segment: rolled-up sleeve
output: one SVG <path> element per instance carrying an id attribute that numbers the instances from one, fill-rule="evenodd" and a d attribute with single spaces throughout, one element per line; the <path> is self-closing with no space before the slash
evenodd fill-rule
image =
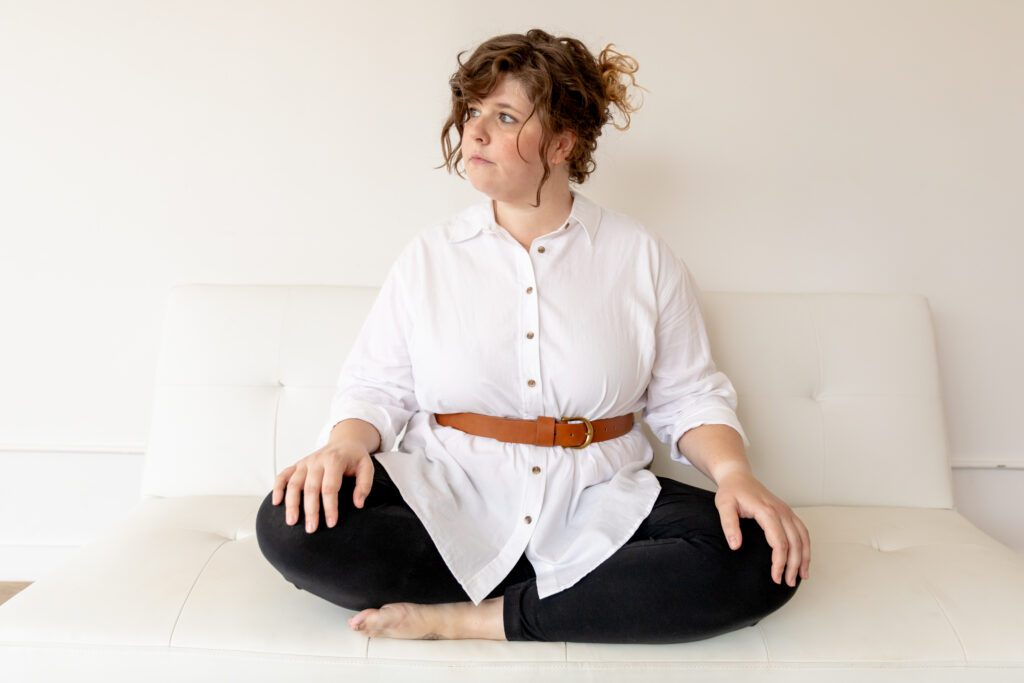
<path id="1" fill-rule="evenodd" d="M 342 368 L 330 406 L 329 417 L 317 437 L 316 450 L 326 445 L 333 427 L 343 419 L 358 418 L 372 424 L 381 435 L 380 451 L 393 450 L 398 435 L 419 408 L 416 399 L 408 344 L 410 337 L 410 315 L 399 259 L 391 268 Z"/>
<path id="2" fill-rule="evenodd" d="M 671 444 L 671 458 L 683 463 L 691 464 L 678 449 L 679 438 L 688 430 L 703 424 L 723 424 L 733 427 L 741 436 L 745 445 L 750 445 L 736 414 L 737 395 L 727 375 L 717 370 L 712 358 L 699 301 L 699 290 L 687 267 L 663 241 L 659 240 L 659 257 L 655 281 L 658 306 L 658 319 L 655 336 L 656 351 L 643 416 L 658 440 Z"/>

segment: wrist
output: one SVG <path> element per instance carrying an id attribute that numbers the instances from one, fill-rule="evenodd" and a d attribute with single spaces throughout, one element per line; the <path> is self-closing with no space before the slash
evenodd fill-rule
<path id="1" fill-rule="evenodd" d="M 741 461 L 737 460 L 718 463 L 711 472 L 711 477 L 717 485 L 721 485 L 724 480 L 736 476 L 753 477 L 752 469 L 746 460 Z"/>
<path id="2" fill-rule="evenodd" d="M 679 450 L 695 467 L 717 484 L 724 478 L 741 472 L 753 477 L 745 451 L 741 435 L 731 426 L 720 424 L 703 424 L 686 431 L 678 441 Z"/>
<path id="3" fill-rule="evenodd" d="M 335 424 L 327 439 L 329 445 L 350 447 L 354 446 L 369 453 L 377 452 L 381 444 L 380 434 L 372 424 L 357 418 L 348 418 Z"/>

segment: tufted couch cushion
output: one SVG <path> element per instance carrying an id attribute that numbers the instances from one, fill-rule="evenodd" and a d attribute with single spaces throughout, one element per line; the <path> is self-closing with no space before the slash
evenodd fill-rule
<path id="1" fill-rule="evenodd" d="M 324 676 L 396 681 L 513 681 L 559 677 L 559 681 L 722 680 L 1024 680 L 1024 629 L 1015 617 L 1024 611 L 1024 559 L 978 530 L 953 509 L 930 315 L 921 297 L 888 295 L 793 295 L 705 293 L 703 305 L 716 361 L 736 385 L 755 473 L 799 512 L 814 541 L 811 576 L 786 606 L 749 628 L 695 643 L 655 646 L 366 639 L 345 625 L 350 612 L 293 587 L 261 557 L 253 531 L 256 511 L 277 470 L 308 453 L 324 420 L 341 362 L 375 295 L 374 289 L 307 286 L 196 286 L 175 287 L 169 294 L 142 500 L 118 525 L 86 546 L 64 566 L 0 606 L 0 680 L 275 680 Z M 711 487 L 695 469 L 669 461 L 667 445 L 656 444 L 655 472 Z"/>

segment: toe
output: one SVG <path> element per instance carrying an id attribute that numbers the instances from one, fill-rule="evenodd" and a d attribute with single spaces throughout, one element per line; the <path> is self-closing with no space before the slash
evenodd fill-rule
<path id="1" fill-rule="evenodd" d="M 378 610 L 368 609 L 360 612 L 355 615 L 348 620 L 349 626 L 354 630 L 360 631 L 366 628 L 367 619 L 371 617 L 373 613 Z"/>

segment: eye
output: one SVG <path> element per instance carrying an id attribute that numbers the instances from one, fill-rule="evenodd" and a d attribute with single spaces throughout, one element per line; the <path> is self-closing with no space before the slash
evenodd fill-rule
<path id="1" fill-rule="evenodd" d="M 503 123 L 509 124 L 516 123 L 516 119 L 510 115 L 506 113 L 500 113 L 498 119 Z"/>
<path id="2" fill-rule="evenodd" d="M 480 115 L 479 110 L 473 107 L 469 107 L 467 110 L 467 118 L 475 118 Z"/>

